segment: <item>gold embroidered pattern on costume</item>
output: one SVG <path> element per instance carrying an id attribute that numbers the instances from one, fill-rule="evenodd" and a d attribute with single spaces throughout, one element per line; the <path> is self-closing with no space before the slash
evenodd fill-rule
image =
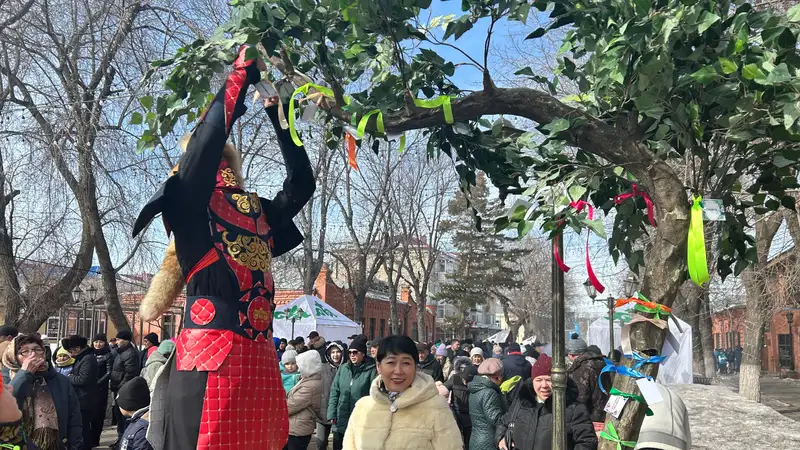
<path id="1" fill-rule="evenodd" d="M 269 271 L 271 264 L 271 254 L 267 245 L 263 240 L 256 236 L 239 236 L 233 240 L 228 239 L 229 232 L 226 231 L 222 233 L 222 238 L 227 247 L 228 252 L 234 260 L 251 270 L 265 272 Z"/>
<path id="2" fill-rule="evenodd" d="M 249 195 L 239 194 L 234 194 L 230 197 L 236 202 L 237 209 L 242 213 L 249 214 L 251 209 L 251 204 Z"/>
<path id="3" fill-rule="evenodd" d="M 261 209 L 261 205 L 260 200 L 257 193 L 253 192 L 251 193 L 250 194 L 251 198 L 251 202 L 253 210 L 255 213 L 259 213 Z"/>
<path id="4" fill-rule="evenodd" d="M 220 171 L 221 177 L 226 186 L 231 187 L 239 185 L 232 169 L 228 167 Z"/>

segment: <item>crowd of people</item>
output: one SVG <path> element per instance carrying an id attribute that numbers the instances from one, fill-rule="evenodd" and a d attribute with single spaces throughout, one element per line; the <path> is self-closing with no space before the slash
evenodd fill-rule
<path id="1" fill-rule="evenodd" d="M 132 342 L 133 336 L 129 330 L 120 331 L 110 342 L 103 333 L 95 335 L 91 342 L 86 337 L 75 335 L 63 339 L 53 353 L 38 333 L 23 335 L 13 326 L 5 325 L 0 328 L 0 366 L 3 380 L 1 405 L 9 407 L 0 409 L 0 443 L 16 444 L 21 449 L 54 450 L 88 450 L 98 446 L 109 409 L 109 396 L 111 400 L 111 423 L 117 427 L 118 440 L 111 447 L 123 450 L 148 450 L 153 448 L 145 440 L 147 410 L 150 403 L 150 392 L 152 381 L 174 349 L 174 343 L 170 341 L 160 343 L 157 335 L 151 333 L 144 337 L 145 346 L 141 352 Z"/>
<path id="2" fill-rule="evenodd" d="M 289 439 L 284 450 L 305 450 L 314 444 L 318 450 L 327 450 L 330 442 L 334 450 L 409 449 L 454 450 L 545 450 L 551 448 L 553 424 L 551 371 L 554 363 L 538 341 L 532 345 L 476 343 L 468 340 L 430 343 L 416 342 L 405 336 L 391 336 L 370 342 L 365 335 L 351 335 L 347 342 L 327 341 L 315 331 L 305 338 L 274 339 L 289 413 Z M 4 384 L 0 406 L 13 405 L 19 414 L 0 413 L 0 439 L 38 450 L 89 449 L 99 444 L 110 391 L 119 440 L 116 446 L 122 450 L 151 450 L 146 437 L 152 382 L 175 348 L 173 341 L 159 342 L 156 335 L 146 335 L 142 351 L 132 344 L 130 331 L 121 331 L 112 345 L 101 335 L 95 336 L 90 348 L 87 339 L 76 335 L 64 340 L 50 361 L 48 348 L 37 334 L 21 335 L 9 327 L 0 328 Z M 611 375 L 601 373 L 606 362 L 596 347 L 589 346 L 578 335 L 567 341 L 568 384 L 566 394 L 565 426 L 569 450 L 596 450 L 605 419 Z M 639 435 L 647 438 L 636 449 L 690 449 L 691 443 L 685 406 L 675 394 L 659 384 L 665 399 L 659 419 L 647 418 Z"/>

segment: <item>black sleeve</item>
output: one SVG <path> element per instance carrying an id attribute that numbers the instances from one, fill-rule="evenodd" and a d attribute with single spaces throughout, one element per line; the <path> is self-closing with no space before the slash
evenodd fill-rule
<path id="1" fill-rule="evenodd" d="M 294 143 L 288 130 L 283 130 L 279 123 L 277 106 L 273 106 L 266 109 L 274 128 L 286 167 L 287 176 L 283 183 L 283 189 L 275 196 L 273 200 L 265 205 L 267 220 L 271 227 L 277 227 L 296 216 L 312 196 L 315 189 L 315 182 L 313 172 L 305 148 Z M 284 106 L 285 113 L 289 106 Z"/>
<path id="2" fill-rule="evenodd" d="M 194 131 L 188 143 L 186 151 L 180 159 L 177 176 L 180 181 L 177 194 L 188 211 L 205 211 L 216 183 L 216 174 L 222 155 L 223 149 L 228 137 L 225 106 L 225 98 L 230 92 L 226 92 L 229 86 L 227 80 L 216 95 L 207 111 Z M 244 101 L 249 85 L 260 80 L 261 74 L 254 64 L 243 69 L 235 69 L 245 71 L 247 81 L 238 92 L 232 91 L 237 96 L 233 114 L 233 122 L 246 111 Z"/>
<path id="3" fill-rule="evenodd" d="M 439 364 L 437 364 L 434 369 L 433 375 L 434 381 L 438 381 L 443 382 L 445 381 L 442 366 Z"/>
<path id="4" fill-rule="evenodd" d="M 572 434 L 574 445 L 574 450 L 593 450 L 597 448 L 598 444 L 597 436 L 585 405 L 577 404 L 576 403 L 571 421 L 567 416 L 567 422 L 568 433 Z"/>
<path id="5" fill-rule="evenodd" d="M 131 353 L 124 362 L 124 370 L 123 383 L 128 381 L 140 375 L 140 371 L 139 354 L 135 351 L 131 351 Z"/>
<path id="6" fill-rule="evenodd" d="M 105 360 L 106 370 L 105 375 L 98 379 L 98 385 L 102 385 L 110 379 L 113 367 L 113 363 L 115 358 L 113 352 L 109 354 L 109 357 Z"/>
<path id="7" fill-rule="evenodd" d="M 68 377 L 72 386 L 94 386 L 97 382 L 97 362 L 94 355 L 87 355 L 83 357 L 82 364 L 80 365 L 78 373 L 73 370 Z"/>

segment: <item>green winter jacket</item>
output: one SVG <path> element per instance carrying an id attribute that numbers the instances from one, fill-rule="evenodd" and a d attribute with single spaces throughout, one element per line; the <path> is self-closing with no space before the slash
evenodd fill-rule
<path id="1" fill-rule="evenodd" d="M 477 376 L 469 384 L 469 410 L 472 421 L 472 431 L 468 450 L 496 450 L 497 446 L 494 443 L 494 437 L 497 425 L 505 413 L 507 408 L 501 394 L 500 387 L 484 376 Z"/>
<path id="2" fill-rule="evenodd" d="M 336 421 L 332 428 L 333 432 L 344 434 L 351 414 L 358 400 L 370 394 L 371 383 L 377 376 L 375 361 L 368 356 L 361 365 L 355 366 L 349 361 L 339 367 L 332 384 L 328 404 L 327 419 Z"/>

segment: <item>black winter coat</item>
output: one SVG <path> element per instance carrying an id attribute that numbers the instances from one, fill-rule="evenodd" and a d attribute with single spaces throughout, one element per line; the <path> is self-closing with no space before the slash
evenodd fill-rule
<path id="1" fill-rule="evenodd" d="M 520 376 L 524 380 L 531 378 L 532 365 L 525 358 L 522 354 L 509 354 L 504 357 L 502 361 L 503 363 L 503 381 L 507 380 L 516 376 Z"/>
<path id="2" fill-rule="evenodd" d="M 74 358 L 76 361 L 71 372 L 68 376 L 70 383 L 74 389 L 78 398 L 81 411 L 93 411 L 95 408 L 98 391 L 97 381 L 98 377 L 98 365 L 96 357 L 90 349 L 86 349 Z"/>
<path id="3" fill-rule="evenodd" d="M 97 383 L 101 391 L 108 391 L 110 378 L 113 367 L 114 359 L 116 355 L 116 351 L 112 350 L 108 344 L 103 349 L 95 350 L 95 356 L 97 360 L 98 368 L 98 378 Z"/>
<path id="4" fill-rule="evenodd" d="M 141 370 L 140 363 L 140 356 L 138 351 L 131 343 L 124 347 L 119 347 L 117 355 L 113 362 L 111 374 L 111 390 L 117 393 L 123 385 L 132 379 L 140 375 Z"/>
<path id="5" fill-rule="evenodd" d="M 119 446 L 120 450 L 153 450 L 152 445 L 146 439 L 147 428 L 149 424 L 148 421 L 142 418 L 149 410 L 149 408 L 145 408 L 136 412 L 131 418 L 127 420 L 127 424 Z"/>
<path id="6" fill-rule="evenodd" d="M 454 412 L 458 426 L 462 431 L 466 428 L 472 428 L 472 423 L 469 411 L 469 393 L 468 383 L 472 381 L 476 372 L 470 367 L 466 372 L 455 374 L 449 379 L 444 384 L 450 392 L 450 405 Z"/>
<path id="7" fill-rule="evenodd" d="M 534 392 L 532 380 L 526 380 L 513 407 L 505 414 L 496 428 L 495 437 L 496 445 L 510 433 L 514 449 L 523 450 L 552 450 L 552 431 L 553 427 L 552 398 L 543 403 L 539 403 Z M 565 416 L 568 450 L 596 450 L 598 445 L 597 437 L 585 406 L 576 402 L 577 396 L 577 390 L 573 382 L 568 381 Z M 506 442 L 508 449 L 513 448 Z"/>
<path id="8" fill-rule="evenodd" d="M 603 409 L 608 401 L 608 395 L 601 390 L 598 382 L 598 378 L 602 370 L 606 365 L 602 356 L 587 352 L 576 358 L 567 372 L 570 379 L 575 382 L 578 393 L 577 398 L 577 402 L 583 404 L 587 409 L 593 422 L 604 422 L 606 413 Z"/>
<path id="9" fill-rule="evenodd" d="M 440 363 L 436 359 L 433 355 L 429 355 L 426 360 L 418 364 L 418 371 L 425 373 L 433 378 L 434 381 L 445 382 L 444 378 L 443 369 Z"/>

